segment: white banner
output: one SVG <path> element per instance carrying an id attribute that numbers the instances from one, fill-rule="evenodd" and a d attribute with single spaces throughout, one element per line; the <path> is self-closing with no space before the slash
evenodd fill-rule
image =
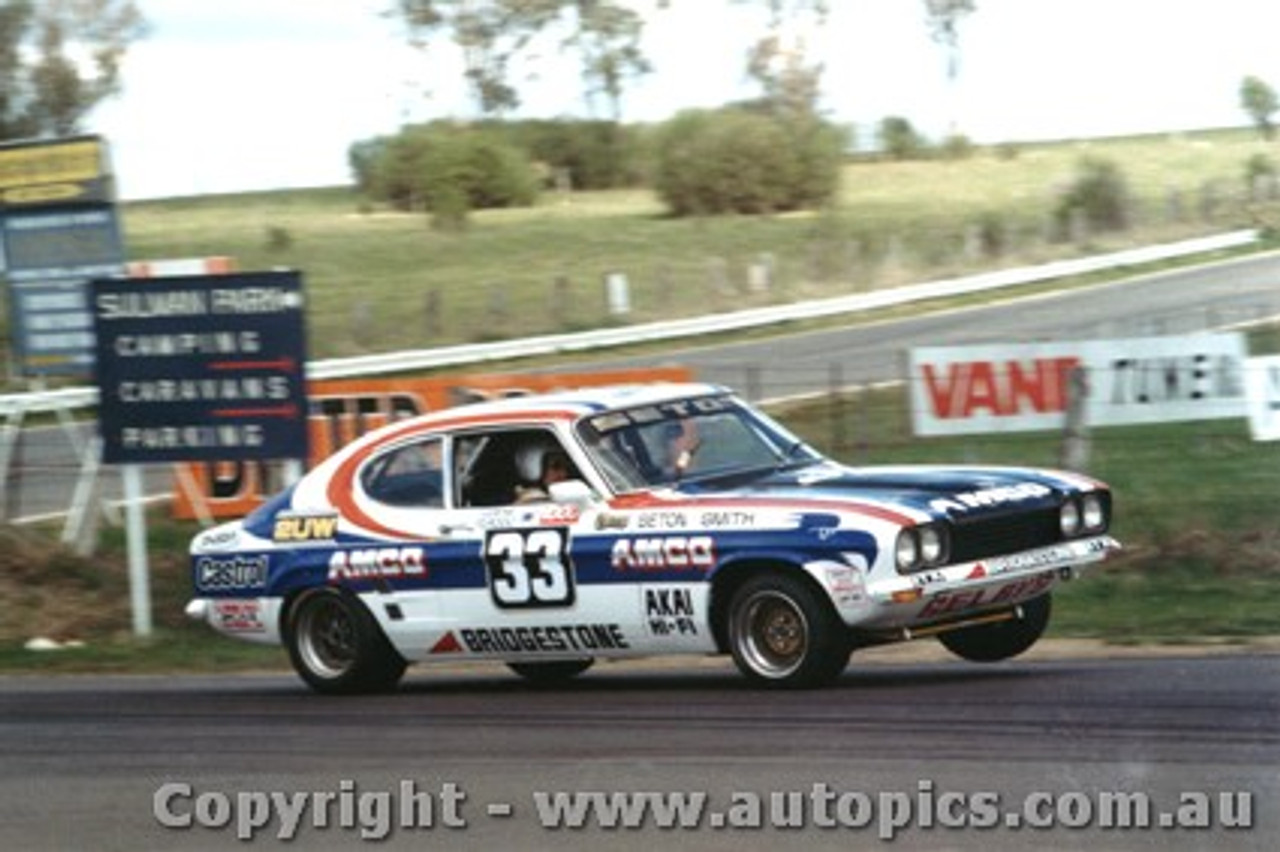
<path id="1" fill-rule="evenodd" d="M 1280 356 L 1249 358 L 1246 363 L 1246 383 L 1251 431 L 1254 441 L 1271 441 L 1280 440 Z"/>
<path id="2" fill-rule="evenodd" d="M 1064 425 L 1071 376 L 1076 367 L 1084 368 L 1088 384 L 1085 423 L 1097 426 L 1245 417 L 1247 413 L 1244 383 L 1245 339 L 1240 333 L 1106 340 L 916 348 L 910 352 L 909 376 L 914 434 L 924 436 L 1060 429 Z"/>

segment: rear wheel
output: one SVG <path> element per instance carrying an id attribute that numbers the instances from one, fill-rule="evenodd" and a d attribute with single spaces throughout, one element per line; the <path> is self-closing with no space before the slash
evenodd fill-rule
<path id="1" fill-rule="evenodd" d="M 996 623 L 972 626 L 940 634 L 937 638 L 949 651 L 966 660 L 974 662 L 994 662 L 1014 657 L 1026 651 L 1036 643 L 1047 627 L 1051 611 L 1051 596 L 1047 593 L 1020 604 L 1022 617 Z"/>
<path id="2" fill-rule="evenodd" d="M 374 618 L 356 597 L 331 588 L 307 593 L 293 605 L 287 622 L 286 639 L 292 664 L 299 675 L 315 691 L 328 694 L 345 694 L 385 691 L 394 687 L 404 673 L 406 662 L 391 646 Z"/>
<path id="3" fill-rule="evenodd" d="M 801 578 L 770 572 L 748 580 L 735 592 L 729 607 L 727 632 L 730 650 L 738 669 L 752 681 L 766 686 L 784 688 L 806 688 L 824 685 L 840 674 L 847 664 L 851 648 L 845 627 L 829 602 Z"/>
<path id="4" fill-rule="evenodd" d="M 574 660 L 514 663 L 508 663 L 508 668 L 530 682 L 539 685 L 552 685 L 567 682 L 591 667 L 594 660 L 589 658 Z"/>

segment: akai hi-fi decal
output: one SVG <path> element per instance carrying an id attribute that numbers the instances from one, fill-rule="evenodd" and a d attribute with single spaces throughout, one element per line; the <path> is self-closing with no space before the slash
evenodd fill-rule
<path id="1" fill-rule="evenodd" d="M 700 617 L 695 599 L 695 586 L 691 584 L 669 586 L 658 586 L 648 585 L 640 588 L 646 630 L 652 635 L 658 637 L 694 637 L 699 635 L 699 625 Z"/>

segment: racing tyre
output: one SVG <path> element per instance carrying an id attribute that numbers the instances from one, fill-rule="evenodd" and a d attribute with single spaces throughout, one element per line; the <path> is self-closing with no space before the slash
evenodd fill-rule
<path id="1" fill-rule="evenodd" d="M 777 573 L 759 575 L 745 582 L 734 594 L 729 605 L 727 631 L 730 649 L 738 669 L 750 680 L 761 685 L 778 688 L 811 688 L 827 684 L 842 672 L 848 662 L 851 646 L 845 627 L 828 601 L 804 579 Z"/>
<path id="2" fill-rule="evenodd" d="M 302 679 L 315 691 L 327 694 L 349 694 L 385 691 L 394 687 L 404 673 L 407 663 L 391 646 L 374 618 L 356 597 L 332 588 L 306 593 L 292 608 L 287 622 L 286 639 L 291 662 Z"/>
<path id="3" fill-rule="evenodd" d="M 507 664 L 508 668 L 531 683 L 539 685 L 553 685 L 567 682 L 591 667 L 594 661 L 591 657 L 575 660 L 511 663 Z"/>
<path id="4" fill-rule="evenodd" d="M 1047 627 L 1051 611 L 1051 596 L 1047 593 L 1020 604 L 1024 617 L 996 623 L 968 627 L 940 634 L 937 638 L 949 651 L 966 660 L 974 662 L 994 662 L 1015 657 L 1032 647 Z"/>

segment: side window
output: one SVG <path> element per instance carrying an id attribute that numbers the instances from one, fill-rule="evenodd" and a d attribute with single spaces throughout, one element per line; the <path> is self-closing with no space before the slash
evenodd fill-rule
<path id="1" fill-rule="evenodd" d="M 442 442 L 438 437 L 393 448 L 370 461 L 361 472 L 360 479 L 364 491 L 370 498 L 392 506 L 438 508 L 444 505 L 444 488 Z"/>
<path id="2" fill-rule="evenodd" d="M 457 437 L 454 442 L 455 480 L 458 489 L 457 506 L 488 507 L 550 499 L 546 490 L 550 483 L 561 479 L 581 477 L 553 432 L 546 429 L 520 429 L 507 431 L 493 431 Z"/>

